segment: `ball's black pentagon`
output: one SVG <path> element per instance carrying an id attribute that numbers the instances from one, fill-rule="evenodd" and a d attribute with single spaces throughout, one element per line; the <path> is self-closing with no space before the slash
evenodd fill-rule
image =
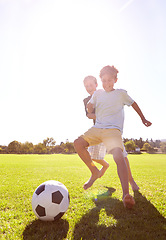
<path id="1" fill-rule="evenodd" d="M 35 193 L 38 195 L 45 190 L 45 185 L 43 185 L 45 184 L 41 185 L 36 189 Z"/>
<path id="2" fill-rule="evenodd" d="M 63 198 L 63 196 L 59 190 L 57 191 L 52 193 L 52 202 L 58 204 L 60 204 Z"/>
<path id="3" fill-rule="evenodd" d="M 36 207 L 36 211 L 39 216 L 42 217 L 46 216 L 45 208 L 39 205 Z"/>
<path id="4" fill-rule="evenodd" d="M 57 220 L 63 216 L 65 212 L 60 212 L 55 218 L 54 216 L 54 220 Z"/>
<path id="5" fill-rule="evenodd" d="M 68 192 L 68 198 L 70 204 L 70 196 Z"/>

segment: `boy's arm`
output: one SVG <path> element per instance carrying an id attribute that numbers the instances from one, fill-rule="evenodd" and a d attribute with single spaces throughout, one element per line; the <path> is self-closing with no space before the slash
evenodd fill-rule
<path id="1" fill-rule="evenodd" d="M 150 121 L 146 120 L 141 110 L 135 101 L 131 106 L 132 106 L 135 111 L 137 112 L 141 119 L 144 125 L 148 127 L 151 126 L 152 123 Z"/>
<path id="2" fill-rule="evenodd" d="M 96 120 L 96 116 L 94 110 L 92 113 L 88 113 L 87 108 L 87 104 L 89 101 L 91 97 L 90 96 L 88 97 L 83 100 L 85 108 L 86 116 L 90 119 Z"/>
<path id="3" fill-rule="evenodd" d="M 88 114 L 89 113 L 93 113 L 94 109 L 94 105 L 92 103 L 88 102 L 86 107 L 87 107 Z"/>

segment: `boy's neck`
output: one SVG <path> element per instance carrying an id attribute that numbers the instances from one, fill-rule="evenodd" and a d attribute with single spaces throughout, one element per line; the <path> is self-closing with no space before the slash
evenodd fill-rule
<path id="1" fill-rule="evenodd" d="M 116 89 L 112 88 L 114 89 L 107 91 L 104 89 L 104 91 L 109 93 L 110 92 L 114 91 Z"/>

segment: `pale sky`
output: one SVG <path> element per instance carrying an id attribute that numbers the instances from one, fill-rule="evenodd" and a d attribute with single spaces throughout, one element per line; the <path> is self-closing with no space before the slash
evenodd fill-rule
<path id="1" fill-rule="evenodd" d="M 125 120 L 123 137 L 127 138 L 160 139 L 166 139 L 166 16 L 166 0 L 59 0 L 0 0 L 0 127 L 0 145 L 7 145 L 14 140 L 21 142 L 29 141 L 35 144 L 41 142 L 48 137 L 53 137 L 58 144 L 62 141 L 72 141 L 85 131 L 92 126 L 92 121 L 86 118 L 83 104 L 83 100 L 87 95 L 83 85 L 84 76 L 92 75 L 96 77 L 101 88 L 99 75 L 100 69 L 106 65 L 113 65 L 119 70 L 118 81 L 114 88 L 122 88 L 128 91 L 129 95 L 137 102 L 147 119 L 152 122 L 152 127 L 146 128 L 142 123 L 139 117 L 131 107 L 125 107 Z"/>

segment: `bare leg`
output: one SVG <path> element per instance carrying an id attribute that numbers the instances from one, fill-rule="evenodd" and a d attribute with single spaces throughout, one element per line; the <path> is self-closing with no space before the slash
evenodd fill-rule
<path id="1" fill-rule="evenodd" d="M 91 172 L 92 174 L 89 180 L 85 183 L 83 188 L 86 190 L 87 189 L 92 186 L 95 181 L 96 181 L 98 177 L 99 178 L 100 171 L 98 169 L 94 164 L 92 160 L 88 151 L 87 150 L 88 144 L 89 146 L 88 142 L 87 142 L 82 138 L 80 137 L 74 141 L 74 145 L 75 149 L 77 152 L 79 156 L 87 166 Z"/>
<path id="2" fill-rule="evenodd" d="M 114 161 L 116 162 L 117 166 L 117 170 L 119 178 L 121 183 L 123 194 L 123 199 L 126 194 L 129 194 L 129 190 L 128 177 L 128 172 L 126 164 L 124 158 L 123 154 L 122 149 L 118 148 L 114 148 L 111 152 L 113 155 Z"/>
<path id="3" fill-rule="evenodd" d="M 135 191 L 139 190 L 139 187 L 134 180 L 132 175 L 130 167 L 129 162 L 127 157 L 125 157 L 125 161 L 127 166 L 128 172 L 128 178 L 133 191 Z"/>
<path id="4" fill-rule="evenodd" d="M 129 190 L 128 175 L 128 171 L 127 167 L 123 154 L 122 150 L 119 148 L 114 148 L 111 153 L 112 153 L 115 161 L 117 165 L 117 169 L 118 175 L 119 176 L 122 187 L 123 195 L 123 203 L 126 208 L 132 208 L 134 206 L 135 202 L 132 196 L 130 195 L 129 194 Z"/>
<path id="5" fill-rule="evenodd" d="M 101 178 L 104 174 L 107 169 L 108 169 L 109 165 L 108 161 L 107 163 L 103 158 L 103 160 L 93 159 L 92 160 L 102 165 L 102 169 L 101 167 L 99 177 Z"/>

